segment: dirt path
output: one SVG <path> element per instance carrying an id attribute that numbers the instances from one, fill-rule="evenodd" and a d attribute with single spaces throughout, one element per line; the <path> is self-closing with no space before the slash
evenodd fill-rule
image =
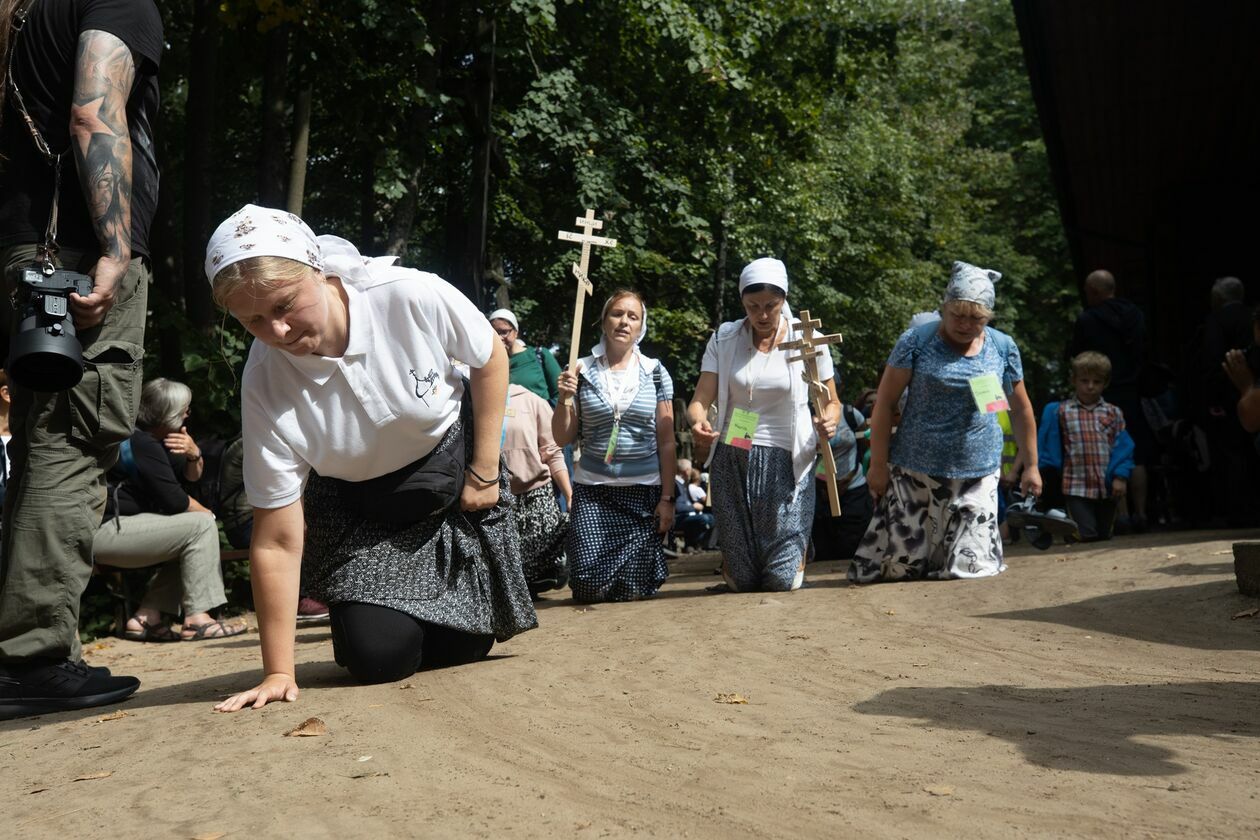
<path id="1" fill-rule="evenodd" d="M 710 596 L 712 556 L 684 562 L 656 601 L 585 608 L 554 598 L 540 609 L 541 628 L 497 648 L 484 664 L 418 674 L 401 685 L 351 687 L 333 663 L 327 626 L 299 631 L 300 702 L 231 716 L 210 713 L 215 699 L 253 684 L 259 669 L 257 635 L 195 644 L 147 645 L 108 640 L 89 650 L 89 660 L 144 679 L 140 693 L 120 707 L 0 723 L 0 803 L 5 837 L 603 837 L 607 836 L 712 837 L 1256 837 L 1260 829 L 1260 617 L 1231 619 L 1258 603 L 1236 592 L 1227 533 L 1122 538 L 1103 550 L 1013 551 L 1008 574 L 986 581 L 848 588 L 834 563 L 811 567 L 811 587 L 794 594 Z M 303 738 L 281 736 L 312 715 L 326 722 L 328 735 Z"/>

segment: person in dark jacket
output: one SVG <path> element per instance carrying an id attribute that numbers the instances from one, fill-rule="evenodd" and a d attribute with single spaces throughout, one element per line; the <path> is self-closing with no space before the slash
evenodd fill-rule
<path id="1" fill-rule="evenodd" d="M 118 464 L 107 473 L 111 491 L 103 524 L 98 529 L 92 542 L 94 561 L 123 569 L 159 566 L 137 610 L 120 630 L 121 637 L 133 641 L 166 642 L 228 637 L 244 632 L 246 627 L 215 620 L 208 611 L 226 603 L 219 557 L 218 533 L 213 513 L 185 492 L 176 474 L 177 467 L 190 481 L 198 477 L 203 458 L 183 426 L 192 396 L 186 385 L 160 378 L 144 384 L 136 430 L 130 435 Z M 168 618 L 183 611 L 182 629 L 176 632 Z"/>
<path id="2" fill-rule="evenodd" d="M 1111 378 L 1103 397 L 1120 409 L 1135 446 L 1134 466 L 1121 515 L 1134 531 L 1142 532 L 1147 528 L 1146 511 L 1147 482 L 1145 467 L 1151 456 L 1154 440 L 1141 408 L 1138 381 L 1145 361 L 1147 332 L 1144 313 L 1135 303 L 1116 295 L 1116 280 L 1108 270 L 1095 270 L 1086 277 L 1084 292 L 1087 306 L 1077 317 L 1068 355 L 1074 357 L 1087 350 L 1101 353 L 1111 361 Z"/>

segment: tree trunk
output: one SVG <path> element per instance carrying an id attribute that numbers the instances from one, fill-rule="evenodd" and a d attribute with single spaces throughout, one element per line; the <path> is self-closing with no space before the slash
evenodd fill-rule
<path id="1" fill-rule="evenodd" d="M 472 113 L 475 122 L 472 135 L 475 139 L 470 187 L 471 195 L 467 241 L 464 260 L 469 276 L 470 298 L 479 308 L 486 303 L 483 299 L 488 231 L 488 214 L 491 189 L 491 164 L 495 140 L 492 125 L 492 113 L 495 79 L 496 25 L 494 17 L 484 13 L 478 22 L 476 43 Z"/>
<path id="2" fill-rule="evenodd" d="M 184 378 L 182 351 L 182 323 L 177 313 L 184 312 L 183 274 L 180 270 L 179 237 L 180 220 L 175 208 L 175 191 L 171 189 L 159 190 L 158 203 L 150 234 L 150 247 L 153 264 L 153 294 L 150 299 L 150 308 L 155 314 L 158 349 L 158 369 L 161 376 L 179 380 Z M 167 171 L 169 141 L 164 141 L 164 135 L 157 135 L 157 154 L 160 171 Z M 161 314 L 171 312 L 171 318 Z"/>
<path id="3" fill-rule="evenodd" d="M 312 106 L 312 87 L 308 84 L 299 92 L 294 107 L 293 137 L 287 200 L 286 204 L 288 211 L 300 216 L 302 211 L 306 170 L 307 165 Z"/>
<path id="4" fill-rule="evenodd" d="M 286 199 L 285 184 L 287 153 L 287 139 L 285 135 L 285 121 L 288 62 L 288 25 L 271 28 L 264 37 L 264 45 L 261 117 L 261 141 L 257 177 L 257 192 L 259 204 L 268 207 L 277 207 Z"/>
<path id="5" fill-rule="evenodd" d="M 217 17 L 218 3 L 213 0 L 193 0 L 193 22 L 190 40 L 190 57 L 185 132 L 183 254 L 184 297 L 189 319 L 195 328 L 208 332 L 214 324 L 214 308 L 203 269 L 205 244 L 211 231 L 212 159 L 213 122 L 219 25 Z"/>
<path id="6" fill-rule="evenodd" d="M 713 294 L 714 306 L 712 323 L 715 327 L 724 321 L 724 296 L 726 284 L 727 240 L 726 226 L 727 220 L 727 210 L 723 207 L 714 226 L 714 236 L 716 248 L 716 257 L 713 270 Z"/>

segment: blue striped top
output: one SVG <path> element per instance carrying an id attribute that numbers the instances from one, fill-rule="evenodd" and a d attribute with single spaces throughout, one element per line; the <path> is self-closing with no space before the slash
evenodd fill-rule
<path id="1" fill-rule="evenodd" d="M 582 452 L 575 481 L 589 484 L 660 484 L 656 434 L 656 408 L 658 402 L 673 403 L 673 380 L 659 361 L 650 370 L 638 363 L 639 387 L 633 401 L 622 414 L 613 463 L 605 464 L 604 458 L 612 433 L 614 413 L 604 368 L 589 359 L 581 367 L 577 400 L 578 418 Z"/>

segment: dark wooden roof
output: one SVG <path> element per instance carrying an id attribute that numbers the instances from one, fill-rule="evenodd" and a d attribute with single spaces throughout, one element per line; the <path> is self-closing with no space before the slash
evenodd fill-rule
<path id="1" fill-rule="evenodd" d="M 1214 279 L 1231 273 L 1244 279 L 1252 303 L 1260 296 L 1260 65 L 1260 3 L 1253 0 L 1140 0 L 1012 0 L 1075 267 L 1081 279 L 1096 267 L 1113 271 L 1124 294 L 1146 308 L 1156 341 L 1175 343 L 1156 356 L 1169 361 L 1208 309 L 1208 291 Z"/>

